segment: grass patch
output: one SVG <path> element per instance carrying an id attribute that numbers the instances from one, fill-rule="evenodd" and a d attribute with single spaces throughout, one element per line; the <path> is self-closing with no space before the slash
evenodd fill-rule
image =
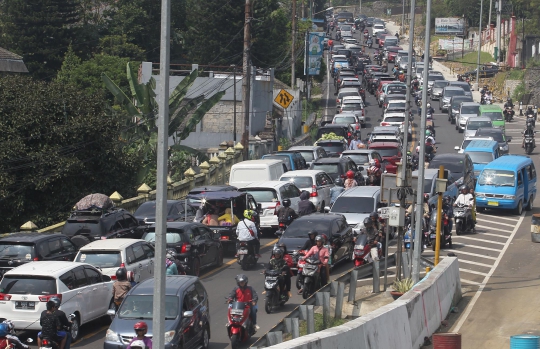
<path id="1" fill-rule="evenodd" d="M 521 69 L 511 69 L 508 73 L 506 78 L 509 80 L 523 80 L 524 78 L 525 70 Z"/>
<path id="2" fill-rule="evenodd" d="M 321 314 L 316 313 L 314 314 L 315 326 L 315 330 L 316 332 L 321 331 L 325 329 L 323 325 L 323 315 Z M 340 319 L 337 319 L 330 316 L 328 318 L 328 324 L 327 328 L 329 328 L 339 326 L 349 321 L 350 320 L 338 318 Z M 300 322 L 299 320 L 299 332 L 300 336 L 308 335 L 307 334 L 307 321 L 305 321 L 301 320 Z"/>
<path id="3" fill-rule="evenodd" d="M 315 84 L 313 87 L 313 88 L 311 92 L 312 96 L 315 95 L 322 95 L 322 88 L 319 84 Z"/>
<path id="4" fill-rule="evenodd" d="M 465 54 L 463 58 L 460 58 L 455 61 L 465 64 L 476 65 L 477 61 L 478 53 L 476 52 L 471 52 L 466 54 Z M 485 64 L 494 61 L 494 59 L 492 55 L 486 52 L 481 52 L 480 55 L 480 64 Z M 471 70 L 476 69 L 475 65 Z"/>
<path id="5" fill-rule="evenodd" d="M 320 112 L 320 105 L 322 98 L 312 98 L 310 102 L 304 99 L 302 102 L 302 121 L 306 122 L 308 117 L 311 113 L 316 112 Z"/>

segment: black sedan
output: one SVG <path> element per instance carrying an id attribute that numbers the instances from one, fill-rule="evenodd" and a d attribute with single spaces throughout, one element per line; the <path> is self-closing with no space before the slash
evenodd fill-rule
<path id="1" fill-rule="evenodd" d="M 200 270 L 210 266 L 221 266 L 223 263 L 223 248 L 220 239 L 220 234 L 212 232 L 208 227 L 200 223 L 168 222 L 167 227 L 166 239 L 167 243 L 166 248 L 176 250 L 176 258 L 184 262 L 188 267 L 189 274 L 196 276 L 200 276 Z M 155 233 L 155 225 L 151 225 L 143 235 L 143 239 L 150 243 L 155 243 L 156 234 Z"/>
<path id="2" fill-rule="evenodd" d="M 315 231 L 320 235 L 325 234 L 329 240 L 332 249 L 331 258 L 332 266 L 344 260 L 350 260 L 354 249 L 353 235 L 352 228 L 348 225 L 344 216 L 339 214 L 323 213 L 315 213 L 310 215 L 299 217 L 290 224 L 280 238 L 278 243 L 285 243 L 289 253 L 300 250 L 309 237 L 308 234 L 311 231 Z"/>
<path id="3" fill-rule="evenodd" d="M 189 204 L 187 204 L 187 210 L 185 201 L 181 200 L 167 200 L 167 222 L 180 221 L 184 221 L 187 213 L 187 220 L 192 221 L 195 216 L 196 212 L 196 208 L 194 208 Z M 144 203 L 135 211 L 134 215 L 140 225 L 151 224 L 155 223 L 156 209 L 156 201 L 149 201 Z"/>

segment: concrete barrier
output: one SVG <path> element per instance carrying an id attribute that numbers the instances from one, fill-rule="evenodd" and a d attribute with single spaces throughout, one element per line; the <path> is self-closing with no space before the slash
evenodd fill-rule
<path id="1" fill-rule="evenodd" d="M 373 312 L 340 326 L 304 336 L 269 347 L 277 349 L 324 349 L 328 348 L 339 349 L 386 349 L 390 348 L 411 349 L 420 348 L 424 341 L 424 337 L 429 337 L 435 332 L 451 310 L 452 306 L 458 302 L 461 297 L 461 286 L 459 276 L 459 263 L 457 258 L 445 258 L 429 274 L 409 291 L 397 300 Z"/>

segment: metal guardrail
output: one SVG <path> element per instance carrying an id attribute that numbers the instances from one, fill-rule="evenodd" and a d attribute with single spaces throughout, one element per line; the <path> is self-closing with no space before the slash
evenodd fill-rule
<path id="1" fill-rule="evenodd" d="M 282 332 L 290 333 L 295 338 L 299 337 L 298 328 L 298 320 L 307 320 L 308 324 L 308 333 L 315 332 L 313 319 L 314 315 L 313 306 L 323 306 L 324 310 L 329 310 L 330 296 L 336 297 L 336 317 L 341 317 L 345 286 L 346 284 L 350 284 L 352 280 L 359 280 L 367 277 L 373 275 L 374 266 L 372 262 L 349 270 L 318 290 L 311 296 L 298 306 L 280 321 L 265 334 L 260 337 L 250 348 L 262 348 L 282 342 Z M 387 258 L 388 267 L 395 266 L 397 257 L 393 254 Z M 356 287 L 350 289 L 348 296 L 348 302 L 354 302 L 355 299 Z M 385 262 L 385 258 L 379 259 L 379 265 Z"/>

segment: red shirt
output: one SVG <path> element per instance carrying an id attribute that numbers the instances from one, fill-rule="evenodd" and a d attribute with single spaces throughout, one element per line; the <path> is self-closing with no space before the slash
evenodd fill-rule
<path id="1" fill-rule="evenodd" d="M 256 293 L 252 288 L 251 286 L 247 286 L 243 289 L 237 286 L 231 293 L 229 297 L 229 298 L 233 298 L 237 300 L 236 301 L 240 302 L 244 302 L 246 303 L 254 301 L 256 302 L 258 299 L 258 297 Z"/>

